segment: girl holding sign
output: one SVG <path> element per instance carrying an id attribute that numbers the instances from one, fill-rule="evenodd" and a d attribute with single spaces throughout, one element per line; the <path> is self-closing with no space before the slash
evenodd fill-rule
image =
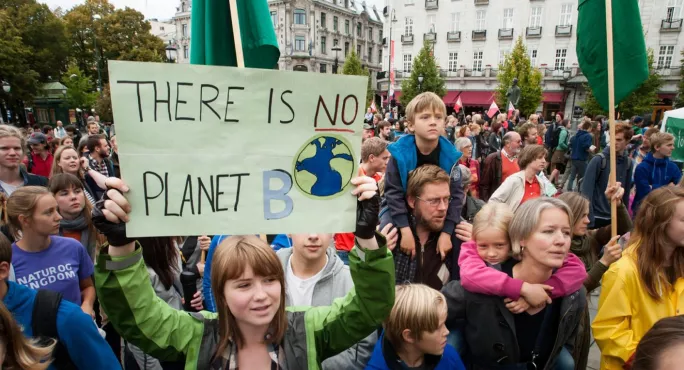
<path id="1" fill-rule="evenodd" d="M 218 314 L 204 312 L 192 314 L 173 309 L 155 298 L 138 243 L 126 237 L 124 222 L 129 220 L 130 205 L 120 192 L 129 190 L 118 178 L 108 181 L 110 188 L 94 217 L 95 224 L 110 242 L 110 247 L 102 250 L 98 260 L 96 279 L 102 306 L 123 337 L 149 354 L 163 361 L 185 360 L 186 368 L 211 369 L 319 369 L 322 361 L 348 348 L 374 331 L 388 315 L 394 303 L 394 265 L 384 239 L 375 233 L 379 210 L 379 201 L 374 180 L 367 176 L 351 179 L 356 188 L 352 193 L 358 197 L 356 246 L 350 254 L 350 267 L 355 287 L 344 299 L 338 299 L 330 306 L 285 310 L 284 270 L 275 253 L 267 243 L 254 236 L 235 236 L 225 239 L 213 258 L 211 273 L 212 284 L 216 292 Z"/>

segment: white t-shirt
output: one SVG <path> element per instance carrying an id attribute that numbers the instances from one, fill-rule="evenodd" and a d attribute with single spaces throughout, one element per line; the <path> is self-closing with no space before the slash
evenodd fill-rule
<path id="1" fill-rule="evenodd" d="M 322 276 L 328 261 L 328 258 L 326 254 L 326 263 L 322 269 L 315 275 L 307 279 L 301 279 L 294 275 L 291 264 L 291 256 L 288 260 L 286 274 L 286 287 L 291 299 L 290 306 L 311 306 L 315 286 Z"/>
<path id="2" fill-rule="evenodd" d="M 22 185 L 13 185 L 0 181 L 0 185 L 8 197 L 17 189 Z"/>

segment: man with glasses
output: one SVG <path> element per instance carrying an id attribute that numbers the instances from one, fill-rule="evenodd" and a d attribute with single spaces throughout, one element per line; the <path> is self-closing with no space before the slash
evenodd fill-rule
<path id="1" fill-rule="evenodd" d="M 503 148 L 487 156 L 482 167 L 480 182 L 480 196 L 483 201 L 488 201 L 490 197 L 507 177 L 520 171 L 518 163 L 517 156 L 522 144 L 521 135 L 514 131 L 510 131 L 504 135 L 502 140 Z"/>

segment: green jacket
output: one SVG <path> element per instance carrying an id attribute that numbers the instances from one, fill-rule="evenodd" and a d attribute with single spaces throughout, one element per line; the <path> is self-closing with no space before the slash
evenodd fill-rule
<path id="1" fill-rule="evenodd" d="M 113 258 L 104 252 L 99 255 L 95 275 L 97 293 L 102 307 L 117 331 L 128 341 L 137 346 L 146 353 L 162 361 L 185 361 L 185 369 L 208 369 L 219 339 L 218 314 L 204 311 L 197 315 L 173 309 L 155 295 L 142 256 L 142 249 L 138 248 L 129 256 Z M 377 328 L 388 315 L 394 303 L 394 263 L 391 254 L 386 247 L 384 238 L 378 236 L 379 250 L 365 251 L 356 246 L 349 255 L 350 270 L 355 287 L 344 297 L 336 299 L 331 306 L 288 308 L 288 325 L 282 345 L 285 354 L 284 369 L 319 369 L 322 361 L 350 347 L 367 336 Z"/>

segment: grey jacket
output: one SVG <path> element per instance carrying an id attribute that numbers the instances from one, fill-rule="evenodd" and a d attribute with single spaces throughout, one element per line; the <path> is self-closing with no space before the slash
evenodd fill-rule
<path id="1" fill-rule="evenodd" d="M 319 281 L 315 284 L 312 301 L 312 306 L 330 306 L 335 299 L 344 297 L 354 287 L 349 268 L 337 256 L 335 248 L 331 246 L 326 251 L 328 262 Z M 355 345 L 333 357 L 326 359 L 322 364 L 322 370 L 345 369 L 364 369 L 366 364 L 370 358 L 377 339 L 377 332 L 373 333 Z M 283 248 L 278 251 L 277 254 L 283 266 L 286 271 L 289 259 L 293 252 L 293 248 Z M 291 306 L 291 301 L 289 287 L 286 286 L 286 306 Z"/>

